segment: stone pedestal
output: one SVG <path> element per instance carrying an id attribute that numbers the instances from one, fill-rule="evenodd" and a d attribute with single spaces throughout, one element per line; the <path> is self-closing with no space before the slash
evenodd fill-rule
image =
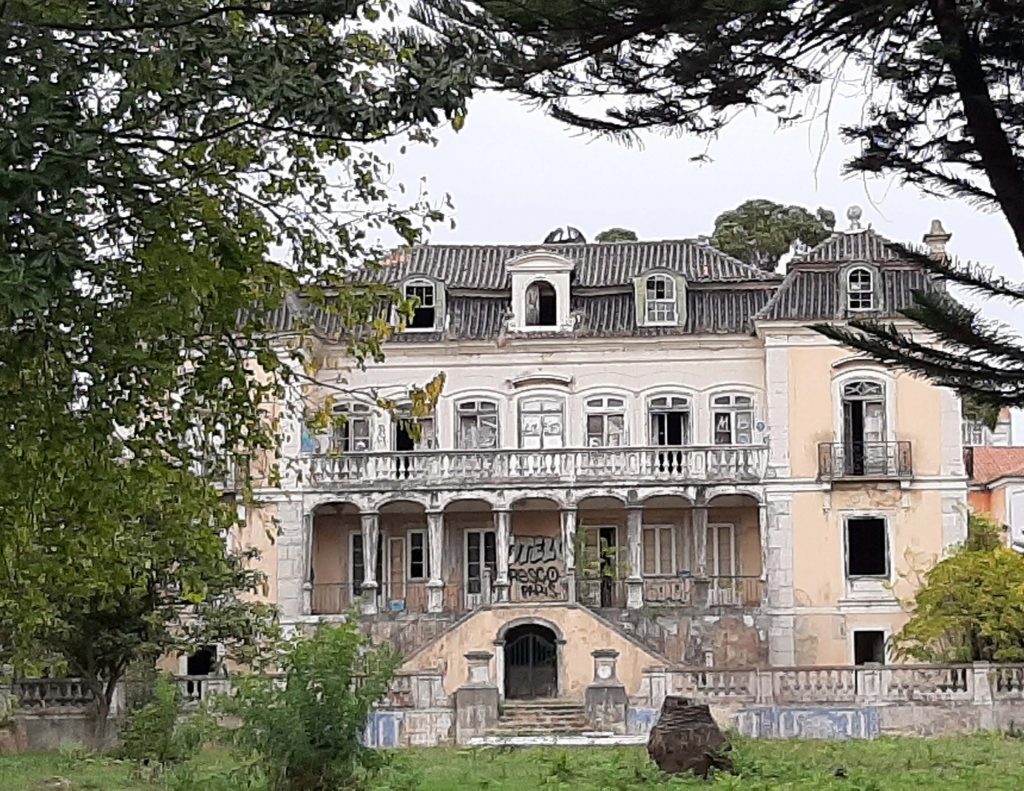
<path id="1" fill-rule="evenodd" d="M 624 685 L 617 679 L 616 665 L 619 652 L 613 649 L 599 649 L 592 652 L 594 660 L 594 679 L 585 692 L 585 707 L 588 723 L 594 730 L 621 734 L 625 733 L 628 704 L 628 697 Z"/>
<path id="2" fill-rule="evenodd" d="M 376 615 L 378 611 L 378 604 L 377 600 L 378 586 L 376 581 L 366 581 L 362 583 L 361 598 L 361 611 L 363 615 Z"/>
<path id="3" fill-rule="evenodd" d="M 465 654 L 468 666 L 468 674 L 466 683 L 457 689 L 454 696 L 455 710 L 455 740 L 457 744 L 465 744 L 471 737 L 483 735 L 497 724 L 499 712 L 499 695 L 497 686 L 490 679 L 490 661 L 493 655 L 487 651 L 472 651 Z"/>
<path id="4" fill-rule="evenodd" d="M 641 609 L 643 606 L 643 579 L 638 577 L 628 577 L 626 581 L 627 600 L 626 605 L 628 609 Z"/>
<path id="5" fill-rule="evenodd" d="M 439 613 L 443 611 L 444 589 L 444 583 L 440 580 L 431 580 L 426 584 L 428 598 L 427 603 L 427 613 Z"/>

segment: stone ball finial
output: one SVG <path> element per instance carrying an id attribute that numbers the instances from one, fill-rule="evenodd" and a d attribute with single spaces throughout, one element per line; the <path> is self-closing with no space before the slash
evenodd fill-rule
<path id="1" fill-rule="evenodd" d="M 846 215 L 850 223 L 850 229 L 852 230 L 860 228 L 860 223 L 863 213 L 862 208 L 858 205 L 853 205 L 848 208 Z"/>

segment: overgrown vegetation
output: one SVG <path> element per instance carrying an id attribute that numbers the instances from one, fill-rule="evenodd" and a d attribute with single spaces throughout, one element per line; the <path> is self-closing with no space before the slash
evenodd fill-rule
<path id="1" fill-rule="evenodd" d="M 1024 660 L 1024 556 L 1005 546 L 1002 526 L 986 515 L 971 514 L 967 542 L 950 557 L 940 562 L 925 574 L 924 583 L 917 591 L 910 620 L 894 638 L 893 647 L 899 656 L 923 661 L 942 662 L 998 661 L 1011 662 Z"/>
<path id="2" fill-rule="evenodd" d="M 222 699 L 218 710 L 239 723 L 230 733 L 230 741 L 242 760 L 242 774 L 253 788 L 264 782 L 268 791 L 331 791 L 358 788 L 382 766 L 383 755 L 364 746 L 363 738 L 372 705 L 384 697 L 401 659 L 389 646 L 371 648 L 353 619 L 337 626 L 322 626 L 310 637 L 296 637 L 285 644 L 280 654 L 281 677 L 252 676 L 236 678 L 236 695 Z"/>
<path id="3" fill-rule="evenodd" d="M 515 791 L 544 788 L 562 791 L 654 791 L 662 789 L 720 789 L 724 791 L 929 791 L 976 791 L 980 789 L 1015 789 L 1024 787 L 1024 743 L 1017 739 L 984 735 L 934 739 L 888 738 L 869 741 L 808 741 L 736 740 L 734 754 L 740 774 L 719 776 L 709 783 L 690 778 L 660 776 L 641 748 L 607 749 L 443 749 L 398 751 L 371 786 L 372 791 Z M 102 789 L 106 791 L 152 791 L 165 788 L 176 790 L 169 779 L 155 786 L 130 778 L 127 767 L 93 758 L 61 773 L 78 789 Z M 54 756 L 0 757 L 0 788 L 31 788 L 58 773 Z M 230 785 L 223 780 L 230 768 L 221 753 L 206 753 L 197 767 L 192 788 L 207 791 L 237 791 L 247 788 L 236 780 Z"/>

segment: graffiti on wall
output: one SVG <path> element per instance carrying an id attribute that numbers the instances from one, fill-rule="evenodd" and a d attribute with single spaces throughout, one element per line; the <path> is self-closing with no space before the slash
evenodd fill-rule
<path id="1" fill-rule="evenodd" d="M 516 535 L 509 554 L 509 579 L 519 598 L 544 600 L 561 598 L 563 591 L 564 557 L 561 539 L 550 536 L 524 536 Z"/>

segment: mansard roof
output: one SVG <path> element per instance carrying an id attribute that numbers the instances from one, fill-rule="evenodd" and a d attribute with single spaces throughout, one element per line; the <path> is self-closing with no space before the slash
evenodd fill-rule
<path id="1" fill-rule="evenodd" d="M 687 240 L 640 242 L 527 245 L 423 245 L 404 251 L 370 274 L 372 281 L 399 284 L 418 275 L 434 279 L 446 290 L 444 329 L 395 334 L 392 342 L 420 344 L 448 340 L 495 340 L 509 334 L 510 286 L 507 263 L 525 255 L 543 251 L 572 262 L 570 311 L 575 321 L 572 332 L 531 330 L 528 337 L 651 337 L 699 334 L 749 334 L 756 322 L 841 320 L 847 317 L 843 276 L 854 263 L 868 264 L 877 274 L 876 297 L 878 308 L 870 317 L 893 318 L 913 303 L 913 292 L 941 287 L 917 262 L 909 260 L 902 248 L 869 229 L 835 234 L 793 260 L 785 277 L 742 262 L 705 244 Z M 677 273 L 686 280 L 686 314 L 681 326 L 638 326 L 633 278 L 656 269 Z M 288 330 L 300 315 L 329 337 L 341 328 L 337 317 L 315 308 L 308 313 L 296 297 L 274 314 L 271 321 L 278 330 Z"/>
<path id="2" fill-rule="evenodd" d="M 877 309 L 868 315 L 859 312 L 857 317 L 896 318 L 904 310 L 912 306 L 914 292 L 942 288 L 941 284 L 916 262 L 910 259 L 904 249 L 870 229 L 849 232 L 838 232 L 808 251 L 796 257 L 790 262 L 788 274 L 769 303 L 754 318 L 758 321 L 815 321 L 847 318 L 843 277 L 850 267 L 862 262 L 877 272 L 878 282 L 875 290 Z"/>
<path id="3" fill-rule="evenodd" d="M 653 269 L 663 269 L 681 274 L 691 283 L 716 282 L 775 281 L 779 276 L 742 262 L 712 247 L 693 240 L 669 240 L 665 241 L 555 244 L 541 245 L 421 245 L 395 256 L 393 262 L 381 268 L 374 278 L 387 282 L 398 282 L 415 275 L 426 275 L 444 283 L 447 289 L 502 290 L 511 287 L 505 264 L 527 254 L 544 251 L 574 262 L 573 284 L 580 287 L 630 286 L 633 278 Z"/>

